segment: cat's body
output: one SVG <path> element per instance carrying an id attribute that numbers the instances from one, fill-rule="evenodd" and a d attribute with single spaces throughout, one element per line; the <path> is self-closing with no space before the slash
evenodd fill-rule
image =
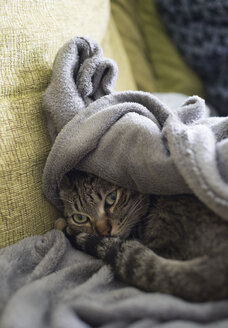
<path id="1" fill-rule="evenodd" d="M 64 214 L 66 218 L 65 231 L 72 244 L 99 258 L 103 259 L 106 263 L 111 264 L 117 277 L 126 283 L 148 291 L 168 293 L 193 301 L 218 300 L 228 298 L 228 260 L 227 256 L 228 236 L 228 224 L 214 214 L 194 197 L 189 195 L 167 196 L 153 196 L 145 195 L 114 186 L 108 182 L 92 175 L 73 172 L 60 184 L 60 197 L 64 204 Z"/>

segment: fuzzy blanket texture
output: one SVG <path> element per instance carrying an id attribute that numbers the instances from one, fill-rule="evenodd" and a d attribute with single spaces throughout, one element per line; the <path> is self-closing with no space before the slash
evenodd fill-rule
<path id="1" fill-rule="evenodd" d="M 228 301 L 200 303 L 189 303 L 172 296 L 156 293 L 147 293 L 125 285 L 115 279 L 109 266 L 105 265 L 99 260 L 72 248 L 72 247 L 61 231 L 53 230 L 42 236 L 29 237 L 13 245 L 0 250 L 0 328 L 81 328 L 92 327 L 115 328 L 129 327 L 134 328 L 179 328 L 214 327 L 228 328 Z"/>
<path id="2" fill-rule="evenodd" d="M 203 0 L 169 0 L 156 0 L 157 6 L 164 24 L 171 38 L 186 61 L 201 77 L 205 88 L 207 101 L 211 103 L 221 115 L 228 116 L 228 36 L 228 0 L 211 1 Z"/>
<path id="3" fill-rule="evenodd" d="M 143 193 L 168 194 L 193 193 L 216 213 L 225 219 L 228 219 L 228 117 L 210 117 L 204 100 L 197 96 L 187 97 L 177 94 L 160 94 L 154 95 L 149 93 L 128 91 L 116 92 L 113 89 L 117 73 L 117 68 L 114 62 L 103 57 L 102 50 L 97 43 L 89 39 L 76 37 L 66 44 L 60 49 L 54 62 L 52 79 L 44 95 L 43 106 L 47 116 L 48 127 L 51 138 L 53 144 L 46 163 L 43 176 L 43 189 L 46 196 L 55 206 L 61 209 L 61 204 L 58 198 L 58 183 L 67 172 L 74 168 L 92 173 L 121 186 L 136 189 Z"/>

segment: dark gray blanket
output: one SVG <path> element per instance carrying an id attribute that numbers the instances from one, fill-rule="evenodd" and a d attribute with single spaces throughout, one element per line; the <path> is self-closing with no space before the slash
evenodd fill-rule
<path id="1" fill-rule="evenodd" d="M 61 231 L 53 230 L 42 236 L 34 236 L 25 239 L 0 251 L 0 328 L 79 328 L 92 327 L 119 328 L 123 327 L 140 328 L 162 327 L 167 328 L 182 328 L 205 327 L 228 328 L 228 301 L 198 304 L 192 304 L 174 297 L 157 293 L 146 293 L 131 287 L 125 286 L 114 278 L 109 266 L 105 265 L 100 261 L 72 248 L 72 247 Z"/>
<path id="2" fill-rule="evenodd" d="M 56 206 L 61 208 L 61 204 L 58 200 L 58 193 L 57 186 L 64 174 L 74 168 L 93 173 L 118 185 L 139 190 L 144 193 L 168 194 L 193 193 L 215 212 L 223 218 L 228 219 L 228 118 L 214 117 L 208 117 L 208 113 L 203 99 L 196 96 L 189 97 L 183 101 L 183 96 L 177 94 L 156 96 L 148 93 L 128 91 L 116 93 L 113 88 L 117 72 L 115 64 L 111 61 L 104 58 L 100 47 L 91 40 L 83 38 L 75 38 L 65 45 L 59 52 L 54 63 L 52 79 L 44 95 L 43 105 L 48 119 L 48 126 L 53 145 L 45 166 L 43 178 L 43 187 L 46 197 Z"/>

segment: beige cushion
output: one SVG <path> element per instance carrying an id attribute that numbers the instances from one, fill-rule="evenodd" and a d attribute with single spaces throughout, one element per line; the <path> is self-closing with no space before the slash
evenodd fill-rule
<path id="1" fill-rule="evenodd" d="M 118 66 L 118 75 L 115 88 L 116 91 L 133 90 L 137 90 L 136 84 L 132 73 L 132 69 L 121 38 L 117 29 L 115 22 L 111 15 L 109 22 L 107 30 L 104 38 L 101 44 L 106 57 L 111 58 L 117 62 Z"/>

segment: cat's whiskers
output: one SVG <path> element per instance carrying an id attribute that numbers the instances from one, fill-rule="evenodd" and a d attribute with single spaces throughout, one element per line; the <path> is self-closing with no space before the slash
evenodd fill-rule
<path id="1" fill-rule="evenodd" d="M 143 206 L 143 201 L 144 200 L 140 199 L 136 202 L 135 202 L 133 206 L 132 205 L 128 213 L 125 217 L 123 221 L 120 225 L 117 233 L 121 235 L 122 232 L 127 230 L 129 231 L 137 224 L 139 220 L 138 215 L 141 211 L 143 209 L 142 204 Z"/>

